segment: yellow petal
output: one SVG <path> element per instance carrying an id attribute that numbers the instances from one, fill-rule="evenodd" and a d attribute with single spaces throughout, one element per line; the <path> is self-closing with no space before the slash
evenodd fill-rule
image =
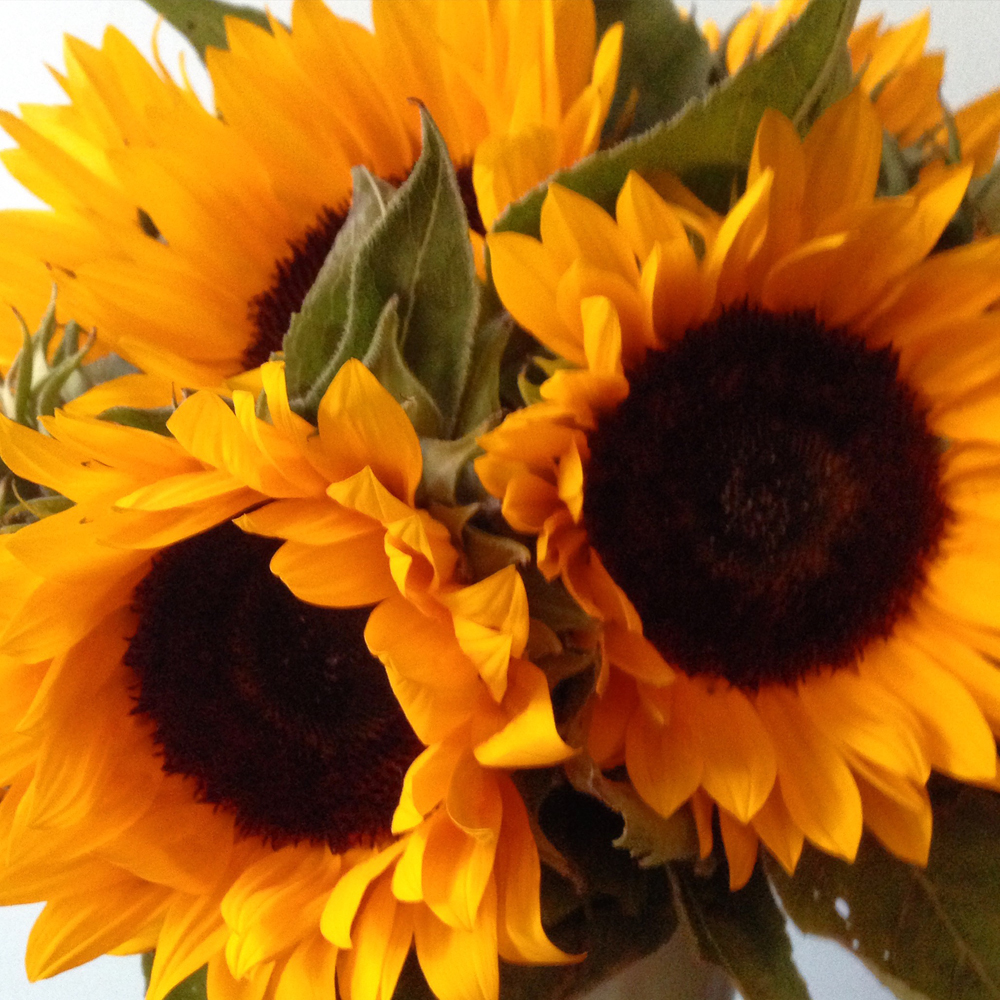
<path id="1" fill-rule="evenodd" d="M 509 657 L 521 655 L 527 642 L 529 621 L 527 598 L 523 582 L 515 567 L 510 566 L 477 583 L 441 595 L 441 600 L 453 613 L 456 639 L 464 652 L 473 660 L 494 697 L 500 701 L 506 688 Z"/>
<path id="2" fill-rule="evenodd" d="M 615 377 L 622 375 L 622 333 L 621 324 L 616 310 L 611 300 L 603 296 L 586 297 L 580 304 L 584 331 L 584 346 L 590 370 L 597 375 Z"/>
<path id="3" fill-rule="evenodd" d="M 670 244 L 675 242 L 690 246 L 686 230 L 674 210 L 656 191 L 653 187 L 634 171 L 630 171 L 619 194 L 616 205 L 616 218 L 621 231 L 628 240 L 633 254 L 644 263 L 656 244 Z"/>
<path id="4" fill-rule="evenodd" d="M 318 546 L 289 541 L 284 543 L 271 560 L 270 568 L 300 600 L 317 605 L 331 607 L 359 607 L 375 603 L 393 594 L 395 590 L 385 554 L 382 530 L 374 530 L 337 543 Z"/>
<path id="5" fill-rule="evenodd" d="M 122 495 L 134 488 L 135 480 L 132 475 L 88 461 L 88 456 L 79 454 L 75 449 L 13 422 L 4 416 L 0 416 L 0 455 L 7 466 L 18 475 L 30 481 L 48 486 L 72 500 L 84 500 L 103 495 Z"/>
<path id="6" fill-rule="evenodd" d="M 641 635 L 624 628 L 615 621 L 607 625 L 604 630 L 604 652 L 610 662 L 637 680 L 658 687 L 665 686 L 673 681 L 676 673 L 665 661 L 653 645 Z"/>
<path id="7" fill-rule="evenodd" d="M 301 943 L 294 949 L 281 969 L 273 1000 L 326 1000 L 335 993 L 336 962 L 340 950 L 316 934 Z"/>
<path id="8" fill-rule="evenodd" d="M 245 531 L 256 534 L 317 545 L 333 544 L 370 533 L 373 529 L 371 518 L 334 504 L 324 497 L 320 499 L 288 499 L 267 504 L 237 518 L 235 523 Z"/>
<path id="9" fill-rule="evenodd" d="M 116 881 L 81 886 L 50 901 L 35 922 L 28 940 L 25 962 L 29 978 L 33 981 L 50 977 L 98 957 L 126 939 L 137 928 L 147 923 L 165 909 L 171 894 L 169 889 L 139 881 L 125 873 L 120 873 Z"/>
<path id="10" fill-rule="evenodd" d="M 320 928 L 324 937 L 339 948 L 352 948 L 352 926 L 362 901 L 370 884 L 385 872 L 398 858 L 406 845 L 403 838 L 381 850 L 377 850 L 345 872 L 332 891 L 322 914 Z"/>
<path id="11" fill-rule="evenodd" d="M 958 778 L 970 780 L 994 778 L 996 771 L 996 751 L 993 736 L 981 712 L 964 686 L 922 650 L 898 636 L 888 643 L 869 649 L 860 666 L 862 676 L 871 676 L 899 697 L 921 721 L 926 752 L 933 766 Z"/>
<path id="12" fill-rule="evenodd" d="M 416 432 L 402 408 L 360 361 L 350 359 L 337 373 L 321 401 L 318 414 L 318 427 L 324 450 L 334 467 L 341 470 L 337 478 L 346 478 L 369 466 L 378 479 L 398 498 L 411 505 L 422 473 L 422 457 Z"/>
<path id="13" fill-rule="evenodd" d="M 509 778 L 503 777 L 498 780 L 503 802 L 503 823 L 495 862 L 496 880 L 498 891 L 498 953 L 508 962 L 548 964 L 581 960 L 582 956 L 570 956 L 554 946 L 549 940 L 542 926 L 540 907 L 540 891 L 541 869 L 537 849 L 523 801 Z"/>
<path id="14" fill-rule="evenodd" d="M 395 867 L 391 883 L 393 895 L 402 902 L 421 902 L 423 898 L 422 872 L 424 855 L 432 824 L 423 822 L 421 817 L 420 825 L 410 832 L 406 839 L 406 846 Z"/>
<path id="15" fill-rule="evenodd" d="M 641 797 L 663 816 L 669 816 L 688 800 L 701 783 L 703 764 L 699 750 L 699 739 L 688 718 L 682 713 L 675 713 L 667 725 L 660 725 L 653 721 L 647 711 L 639 710 L 630 719 L 626 735 L 626 762 L 630 778 Z"/>
<path id="16" fill-rule="evenodd" d="M 582 338 L 564 324 L 557 308 L 557 290 L 564 269 L 559 266 L 551 253 L 538 241 L 518 233 L 495 233 L 487 236 L 492 277 L 505 306 L 518 323 L 558 354 L 577 364 L 585 364 Z"/>
<path id="17" fill-rule="evenodd" d="M 442 1000 L 498 1000 L 499 989 L 498 950 L 496 923 L 496 889 L 491 881 L 483 898 L 476 926 L 471 930 L 453 928 L 440 921 L 428 908 L 417 908 L 414 915 L 414 935 L 418 960 L 431 990 Z"/>
<path id="18" fill-rule="evenodd" d="M 931 767 L 917 734 L 919 728 L 916 717 L 898 699 L 879 685 L 865 681 L 849 671 L 840 670 L 825 676 L 807 677 L 799 687 L 799 695 L 815 726 L 841 747 L 847 747 L 878 765 L 920 783 L 926 782 Z"/>
<path id="19" fill-rule="evenodd" d="M 168 429 L 189 453 L 214 469 L 227 471 L 240 483 L 271 496 L 295 496 L 300 492 L 294 484 L 286 480 L 255 448 L 247 437 L 236 416 L 223 399 L 212 392 L 202 391 L 186 399 L 168 421 Z"/>
<path id="20" fill-rule="evenodd" d="M 792 875 L 801 855 L 805 836 L 792 819 L 785 804 L 779 787 L 775 786 L 767 801 L 753 818 L 752 824 L 760 838 L 786 871 Z"/>
<path id="21" fill-rule="evenodd" d="M 845 209 L 870 203 L 875 194 L 882 151 L 882 128 L 867 96 L 858 89 L 833 105 L 814 123 L 803 142 L 806 170 L 805 232 L 809 235 L 821 234 L 826 221 Z M 829 150 L 841 150 L 843 155 L 831 156 Z"/>
<path id="22" fill-rule="evenodd" d="M 176 985 L 192 974 L 223 948 L 228 933 L 219 911 L 220 898 L 208 895 L 200 897 L 177 896 L 169 906 L 159 938 L 147 992 L 147 1000 L 163 1000 Z"/>
<path id="23" fill-rule="evenodd" d="M 923 866 L 927 864 L 931 844 L 932 816 L 929 798 L 924 787 L 916 789 L 919 805 L 916 810 L 907 809 L 872 785 L 862 779 L 858 783 L 863 805 L 865 823 L 886 848 L 901 859 L 915 865 Z"/>
<path id="24" fill-rule="evenodd" d="M 776 752 L 780 790 L 790 815 L 806 836 L 821 849 L 849 860 L 855 857 L 862 830 L 862 807 L 856 784 L 842 757 L 815 727 L 802 707 L 795 692 L 780 686 L 761 688 L 756 698 L 756 705 L 773 740 Z"/>
<path id="25" fill-rule="evenodd" d="M 523 660 L 516 660 L 511 662 L 510 683 L 501 708 L 510 720 L 503 728 L 475 747 L 475 757 L 484 767 L 519 768 L 546 766 L 562 762 L 572 756 L 575 751 L 563 741 L 557 732 L 547 680 L 543 672 L 533 664 Z"/>
<path id="26" fill-rule="evenodd" d="M 694 682 L 681 682 L 675 694 L 674 713 L 689 712 L 694 718 L 693 725 L 700 732 L 703 763 L 702 785 L 712 798 L 738 821 L 745 824 L 762 806 L 771 792 L 777 774 L 774 750 L 766 729 L 752 704 L 740 690 L 720 684 L 715 687 Z"/>
<path id="27" fill-rule="evenodd" d="M 394 897 L 388 880 L 378 880 L 362 905 L 356 921 L 356 944 L 353 954 L 354 961 L 349 964 L 349 995 L 352 1000 L 378 1000 L 382 993 L 383 977 L 387 977 L 389 995 L 393 992 L 410 940 L 408 921 L 397 929 L 397 913 L 401 908 Z M 386 959 L 393 939 L 404 926 L 406 945 L 402 950 L 397 946 L 393 948 L 393 961 L 386 965 Z"/>
<path id="28" fill-rule="evenodd" d="M 591 200 L 554 182 L 549 187 L 542 209 L 540 225 L 542 242 L 560 269 L 565 269 L 577 261 L 616 273 L 632 284 L 638 283 L 639 272 L 635 256 L 624 235 L 609 215 Z"/>
<path id="29" fill-rule="evenodd" d="M 402 501 L 383 484 L 372 467 L 366 466 L 349 477 L 329 485 L 327 489 L 327 495 L 342 505 L 367 516 L 387 527 L 393 523 L 405 520 L 413 514 L 413 505 Z"/>
<path id="30" fill-rule="evenodd" d="M 729 869 L 730 890 L 735 891 L 744 887 L 751 877 L 756 863 L 758 850 L 758 837 L 753 827 L 741 823 L 725 810 L 720 808 L 719 813 L 720 830 L 725 848 Z"/>
<path id="31" fill-rule="evenodd" d="M 502 804 L 494 776 L 477 765 L 469 755 L 459 761 L 447 798 L 448 813 L 439 813 L 431 818 L 421 875 L 424 900 L 438 918 L 450 926 L 471 930 L 475 925 L 483 895 L 491 878 L 502 814 Z"/>

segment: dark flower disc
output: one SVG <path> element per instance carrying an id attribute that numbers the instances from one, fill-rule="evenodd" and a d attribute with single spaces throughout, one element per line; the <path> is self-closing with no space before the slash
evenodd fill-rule
<path id="1" fill-rule="evenodd" d="M 312 226 L 297 240 L 289 244 L 289 254 L 276 263 L 269 288 L 252 299 L 248 306 L 248 316 L 255 336 L 243 355 L 243 370 L 251 370 L 268 361 L 272 353 L 281 351 L 284 336 L 288 329 L 292 314 L 299 311 L 307 293 L 315 281 L 330 249 L 346 218 L 348 205 L 338 209 L 322 208 Z"/>
<path id="2" fill-rule="evenodd" d="M 312 286 L 347 216 L 349 204 L 335 209 L 326 207 L 320 210 L 314 223 L 300 238 L 289 243 L 289 253 L 276 263 L 269 287 L 251 300 L 248 306 L 248 317 L 253 330 L 253 339 L 243 355 L 243 370 L 253 369 L 267 361 L 274 352 L 281 351 L 284 336 L 288 329 L 292 314 L 299 311 L 307 293 Z M 457 181 L 471 229 L 481 234 L 485 232 L 473 186 L 471 164 L 457 167 Z M 389 179 L 395 185 L 402 183 L 403 179 Z"/>
<path id="3" fill-rule="evenodd" d="M 134 593 L 134 608 L 140 619 L 125 659 L 137 676 L 136 710 L 152 720 L 165 772 L 187 775 L 197 782 L 201 799 L 234 812 L 241 831 L 279 845 L 304 840 L 327 843 L 333 851 L 370 843 L 388 833 L 407 768 L 423 748 L 395 700 L 383 667 L 369 652 L 362 636 L 370 609 L 327 609 L 300 602 L 269 569 L 269 562 L 279 542 L 246 534 L 228 523 L 164 549 Z"/>
<path id="4" fill-rule="evenodd" d="M 596 552 L 642 616 L 645 633 L 667 659 L 690 675 L 714 675 L 751 690 L 764 683 L 791 683 L 820 667 L 853 664 L 867 644 L 890 633 L 920 587 L 950 517 L 939 486 L 940 446 L 926 425 L 924 408 L 898 374 L 898 356 L 889 348 L 874 350 L 844 329 L 826 329 L 811 313 L 775 314 L 745 306 L 731 309 L 662 351 L 650 352 L 641 366 L 629 374 L 630 396 L 591 434 L 583 519 Z"/>

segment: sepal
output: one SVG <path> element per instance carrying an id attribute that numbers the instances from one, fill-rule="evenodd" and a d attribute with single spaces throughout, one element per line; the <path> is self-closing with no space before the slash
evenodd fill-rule
<path id="1" fill-rule="evenodd" d="M 53 415 L 57 408 L 104 381 L 136 370 L 115 355 L 107 355 L 90 363 L 84 363 L 93 342 L 93 336 L 82 337 L 81 328 L 72 320 L 60 325 L 56 317 L 55 291 L 35 333 L 31 333 L 21 315 L 15 312 L 22 331 L 22 346 L 6 375 L 0 382 L 0 409 L 6 418 L 34 430 L 39 430 L 40 418 Z M 0 461 L 0 533 L 8 533 L 71 506 L 69 501 L 45 487 L 17 476 Z"/>
<path id="2" fill-rule="evenodd" d="M 428 113 L 422 107 L 423 151 L 407 180 L 395 191 L 360 167 L 354 171 L 355 190 L 351 211 L 299 313 L 293 317 L 284 345 L 291 405 L 304 418 L 314 421 L 319 402 L 336 373 L 350 357 L 380 368 L 378 375 L 393 382 L 387 386 L 401 404 L 412 406 L 425 435 L 449 439 L 461 433 L 466 385 L 477 337 L 480 309 L 480 293 L 464 204 L 446 145 Z M 487 330 L 478 336 L 487 357 L 498 337 Z M 482 409 L 478 404 L 468 408 L 474 417 Z"/>
<path id="3" fill-rule="evenodd" d="M 681 858 L 693 858 L 698 852 L 698 843 L 693 819 L 687 807 L 680 809 L 669 817 L 661 816 L 642 800 L 630 783 L 612 780 L 603 775 L 593 760 L 581 752 L 563 766 L 574 788 L 597 799 L 622 817 L 623 831 L 613 842 L 614 846 L 626 851 L 643 868 L 656 867 Z"/>
<path id="4" fill-rule="evenodd" d="M 247 21 L 270 31 L 268 17 L 263 11 L 247 6 L 229 3 L 222 0 L 146 0 L 147 4 L 187 38 L 196 50 L 203 62 L 208 45 L 223 50 L 228 48 L 225 24 L 225 18 L 232 17 Z"/>

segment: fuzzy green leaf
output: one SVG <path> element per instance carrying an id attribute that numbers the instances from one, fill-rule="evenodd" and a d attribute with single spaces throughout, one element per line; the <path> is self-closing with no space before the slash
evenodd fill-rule
<path id="1" fill-rule="evenodd" d="M 380 316 L 370 345 L 363 359 L 364 364 L 378 380 L 403 407 L 418 435 L 428 437 L 437 437 L 441 432 L 444 423 L 441 414 L 434 400 L 409 368 L 399 349 L 399 333 L 398 298 L 394 294 L 386 303 Z"/>
<path id="2" fill-rule="evenodd" d="M 707 91 L 714 61 L 704 37 L 691 19 L 683 20 L 671 0 L 596 0 L 596 10 L 599 34 L 619 20 L 624 26 L 622 58 L 616 90 L 607 120 L 605 134 L 614 135 L 619 118 L 627 108 L 634 89 L 636 98 L 627 135 L 635 135 L 671 118 L 691 99 L 702 96 Z"/>
<path id="3" fill-rule="evenodd" d="M 698 875 L 689 865 L 675 864 L 670 867 L 676 897 L 694 935 L 703 958 L 723 968 L 746 1000 L 809 1000 L 808 989 L 792 960 L 791 944 L 786 931 L 786 921 L 775 900 L 762 869 L 758 867 L 745 887 L 735 892 L 730 890 L 728 868 L 721 863 L 709 877 Z"/>
<path id="4" fill-rule="evenodd" d="M 228 49 L 224 20 L 227 16 L 240 18 L 269 30 L 269 22 L 263 11 L 252 7 L 224 2 L 220 0 L 146 0 L 147 4 L 160 14 L 192 44 L 204 62 L 207 46 L 223 49 Z"/>
<path id="5" fill-rule="evenodd" d="M 344 330 L 348 317 L 352 271 L 360 249 L 376 225 L 384 217 L 389 202 L 396 194 L 396 190 L 361 166 L 352 170 L 353 190 L 351 207 L 320 270 L 299 311 L 293 315 L 283 342 L 286 378 L 291 405 L 305 418 L 313 419 L 322 396 L 336 372 L 349 357 L 361 355 L 352 353 L 344 343 Z"/>
<path id="6" fill-rule="evenodd" d="M 611 149 L 597 153 L 573 167 L 556 174 L 553 179 L 611 209 L 630 170 L 645 172 L 664 170 L 678 174 L 700 194 L 724 210 L 717 192 L 727 197 L 733 181 L 748 165 L 758 124 L 765 108 L 777 108 L 800 125 L 808 121 L 825 97 L 829 85 L 838 78 L 845 46 L 861 0 L 812 0 L 802 15 L 770 50 L 710 92 L 704 100 L 691 103 L 681 115 Z M 545 185 L 540 187 L 509 207 L 494 227 L 499 230 L 513 230 L 537 236 Z"/>
<path id="7" fill-rule="evenodd" d="M 464 388 L 479 311 L 479 294 L 465 208 L 446 145 L 428 113 L 421 108 L 423 149 L 416 165 L 357 254 L 352 277 L 350 305 L 344 339 L 356 353 L 361 343 L 368 343 L 387 300 L 397 295 L 399 303 L 399 345 L 405 362 L 438 405 L 445 419 L 444 436 L 452 436 Z"/>
<path id="8" fill-rule="evenodd" d="M 452 440 L 443 440 L 430 436 L 422 436 L 420 440 L 423 458 L 423 475 L 421 480 L 419 501 L 422 506 L 437 503 L 451 507 L 479 499 L 474 493 L 481 488 L 472 468 L 471 462 L 482 453 L 473 434 Z"/>
<path id="9" fill-rule="evenodd" d="M 395 191 L 364 170 L 355 170 L 355 194 L 351 212 L 299 314 L 294 317 L 284 343 L 292 406 L 307 419 L 313 419 L 324 392 L 341 366 L 351 357 L 374 363 L 389 366 L 402 381 L 400 402 L 429 399 L 440 414 L 439 426 L 419 429 L 448 439 L 455 434 L 479 313 L 479 294 L 465 210 L 447 148 L 428 114 L 423 109 L 423 151 L 406 181 Z M 387 344 L 386 307 L 393 301 L 392 348 Z M 413 388 L 419 382 L 423 397 Z"/>
<path id="10" fill-rule="evenodd" d="M 480 325 L 473 336 L 468 378 L 456 421 L 456 432 L 460 434 L 481 431 L 493 423 L 498 422 L 501 411 L 500 389 L 501 363 L 513 329 L 513 319 L 504 311 Z"/>
<path id="11" fill-rule="evenodd" d="M 901 995 L 917 995 L 935 1000 L 998 1000 L 1000 994 L 1000 798 L 997 793 L 949 784 L 935 795 L 934 836 L 926 869 L 901 862 L 868 836 L 863 841 L 853 865 L 807 849 L 791 879 L 775 865 L 769 872 L 787 913 L 803 931 L 833 938 L 858 955 L 875 974 Z"/>

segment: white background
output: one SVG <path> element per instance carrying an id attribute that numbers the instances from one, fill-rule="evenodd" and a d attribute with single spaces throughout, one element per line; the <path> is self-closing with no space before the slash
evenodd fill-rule
<path id="1" fill-rule="evenodd" d="M 66 32 L 98 46 L 105 26 L 112 23 L 130 37 L 148 57 L 156 17 L 141 0 L 0 0 L 0 108 L 14 111 L 19 103 L 63 103 L 64 96 L 44 65 L 62 70 L 62 35 Z M 883 11 L 892 23 L 932 8 L 931 47 L 947 51 L 944 97 L 954 108 L 1000 85 L 1000 3 L 996 0 L 884 0 L 862 0 L 861 20 Z M 45 982 L 29 985 L 24 973 L 23 956 L 30 925 L 40 906 L 0 908 L 0 999 L 5 1000 L 140 1000 L 143 988 L 138 959 L 106 957 Z M 882 1000 L 891 996 L 847 953 L 831 943 L 796 935 L 795 950 L 815 1000 Z M 160 35 L 161 52 L 167 66 L 174 70 L 180 53 L 184 51 L 188 71 L 206 100 L 211 90 L 194 52 L 166 25 Z M 697 14 L 725 26 L 745 8 L 743 0 L 702 0 L 696 4 Z M 0 207 L 37 207 L 36 200 L 0 171 Z M 329 0 L 336 12 L 370 23 L 368 0 Z M 287 23 L 292 0 L 275 0 L 269 5 L 272 12 Z M 625 1000 L 639 1000 L 634 986 L 623 983 L 617 994 Z M 261 0 L 241 0 L 263 9 Z M 12 145 L 3 134 L 0 149 Z M 646 961 L 655 966 L 657 957 Z"/>

